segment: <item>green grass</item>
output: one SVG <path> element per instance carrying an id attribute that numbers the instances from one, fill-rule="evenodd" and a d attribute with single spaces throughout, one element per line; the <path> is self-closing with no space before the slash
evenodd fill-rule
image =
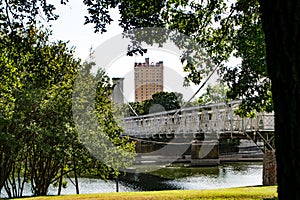
<path id="1" fill-rule="evenodd" d="M 164 199 L 168 200 L 191 199 L 215 199 L 213 200 L 222 199 L 250 199 L 266 199 L 270 200 L 272 199 L 276 199 L 277 195 L 277 186 L 260 186 L 256 187 L 244 187 L 223 189 L 205 190 L 182 190 L 162 191 L 140 192 L 129 192 L 111 193 L 91 194 L 73 195 L 57 196 L 37 197 L 27 198 L 23 200 L 82 200 L 94 200 L 98 199 L 111 200 L 131 200 L 129 199 L 138 200 L 145 200 Z"/>

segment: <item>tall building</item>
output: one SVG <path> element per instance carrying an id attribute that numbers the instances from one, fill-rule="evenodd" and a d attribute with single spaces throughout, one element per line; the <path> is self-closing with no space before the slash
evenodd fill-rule
<path id="1" fill-rule="evenodd" d="M 134 64 L 135 96 L 135 100 L 136 102 L 146 100 L 151 98 L 153 94 L 163 91 L 163 61 L 160 61 L 154 64 L 153 62 L 149 64 L 149 58 L 145 58 L 145 63 L 136 63 Z"/>
<path id="2" fill-rule="evenodd" d="M 112 100 L 120 106 L 124 103 L 123 88 L 123 84 L 124 78 L 112 78 L 113 84 L 114 86 L 112 96 Z"/>

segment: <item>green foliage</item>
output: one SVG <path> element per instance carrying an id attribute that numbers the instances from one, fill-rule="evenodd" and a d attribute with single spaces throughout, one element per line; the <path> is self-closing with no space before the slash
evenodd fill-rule
<path id="1" fill-rule="evenodd" d="M 140 102 L 131 102 L 129 103 L 133 110 L 139 115 L 145 115 L 151 113 L 161 112 L 166 111 L 179 109 L 183 103 L 183 95 L 179 93 L 175 92 L 159 92 L 154 94 L 153 94 L 151 99 Z M 135 113 L 129 108 L 126 109 L 129 111 L 129 116 L 135 116 Z"/>
<path id="2" fill-rule="evenodd" d="M 58 15 L 54 13 L 55 7 L 54 5 L 45 0 L 31 0 L 21 1 L 1 0 L 0 9 L 0 30 L 2 30 L 2 33 L 11 34 L 15 34 L 19 30 L 33 24 L 37 24 L 38 21 L 45 20 L 49 21 L 52 20 L 56 20 L 58 17 Z M 66 4 L 67 0 L 60 0 L 61 4 Z"/>
<path id="3" fill-rule="evenodd" d="M 238 98 L 243 99 L 244 111 L 244 115 L 254 110 L 259 111 L 273 111 L 272 95 L 270 90 L 271 86 L 266 67 L 264 35 L 261 24 L 258 0 L 249 1 L 239 0 L 231 2 L 223 0 L 216 1 L 176 0 L 135 1 L 130 0 L 98 1 L 92 1 L 84 0 L 83 3 L 87 6 L 88 14 L 85 18 L 85 24 L 93 23 L 95 32 L 105 32 L 107 24 L 111 24 L 112 20 L 109 11 L 112 8 L 118 8 L 121 15 L 120 25 L 126 32 L 136 28 L 151 27 L 161 27 L 169 31 L 155 31 L 152 33 L 145 29 L 145 34 L 140 34 L 133 36 L 130 31 L 126 36 L 131 38 L 133 42 L 132 46 L 128 50 L 128 56 L 138 52 L 142 54 L 148 51 L 142 47 L 141 42 L 145 42 L 149 44 L 156 42 L 162 45 L 168 38 L 180 48 L 189 50 L 182 55 L 181 60 L 184 64 L 184 71 L 189 73 L 186 80 L 199 84 L 204 77 L 212 70 L 214 65 L 218 66 L 219 74 L 229 86 L 228 98 L 234 99 Z M 0 27 L 7 32 L 13 31 L 28 24 L 35 23 L 38 19 L 38 14 L 41 9 L 46 20 L 55 20 L 58 16 L 54 13 L 55 9 L 54 5 L 43 0 L 39 1 L 32 0 L 28 1 L 9 1 L 3 0 L 0 9 Z M 237 66 L 230 66 L 226 63 L 232 55 L 237 57 L 242 58 L 242 64 Z M 186 45 L 187 41 L 179 39 L 178 32 L 188 36 L 189 45 Z M 63 0 L 61 3 L 65 5 L 68 1 Z M 11 98 L 8 94 L 5 98 Z M 146 39 L 143 35 L 147 35 Z"/>
<path id="4" fill-rule="evenodd" d="M 34 195 L 46 195 L 50 184 L 60 185 L 58 182 L 62 177 L 74 172 L 81 174 L 97 176 L 104 179 L 119 175 L 118 168 L 111 168 L 95 158 L 81 142 L 78 137 L 78 132 L 72 116 L 74 85 L 75 81 L 81 68 L 88 68 L 92 64 L 86 63 L 82 67 L 80 61 L 73 56 L 73 49 L 68 48 L 66 43 L 61 41 L 49 42 L 50 31 L 38 31 L 33 26 L 8 36 L 4 33 L 0 38 L 1 42 L 0 55 L 0 67 L 3 72 L 0 76 L 1 83 L 0 88 L 1 92 L 0 101 L 1 110 L 0 121 L 0 153 L 1 158 L 0 167 L 0 191 L 4 186 L 10 197 L 23 195 L 23 183 L 29 181 Z M 110 80 L 104 72 L 99 71 L 96 77 L 97 81 L 92 79 L 88 72 L 88 77 L 93 80 L 97 90 L 93 107 L 99 123 L 104 127 L 103 131 L 115 145 L 130 153 L 125 155 L 134 155 L 134 144 L 129 142 L 127 138 L 120 138 L 122 130 L 114 117 L 109 98 L 111 91 Z M 128 158 L 119 153 L 119 157 L 112 158 L 111 163 L 120 163 L 120 168 L 128 166 L 130 162 L 121 162 Z M 106 152 L 102 152 L 106 159 L 111 159 Z M 103 147 L 110 150 L 104 142 Z M 89 99 L 80 98 L 84 101 Z M 89 89 L 89 87 L 80 89 Z"/>
<path id="5" fill-rule="evenodd" d="M 242 63 L 234 68 L 225 67 L 224 69 L 226 73 L 223 78 L 228 83 L 230 90 L 227 96 L 233 99 L 238 98 L 243 98 L 243 102 L 240 108 L 241 115 L 246 115 L 253 110 L 270 112 L 273 110 L 273 106 L 271 88 L 271 82 L 267 73 L 266 58 L 265 40 L 260 17 L 258 3 L 253 1 L 253 3 L 249 3 L 240 8 L 244 14 L 237 14 L 237 19 L 241 25 L 240 29 L 236 32 L 236 38 L 234 46 L 236 49 L 235 56 L 242 58 Z M 247 14 L 247 17 L 243 16 Z"/>
<path id="6" fill-rule="evenodd" d="M 8 37 L 4 34 L 1 38 L 9 48 L 1 48 L 1 51 L 6 50 L 6 54 L 2 54 L 1 59 L 7 61 L 2 63 L 2 68 L 11 63 L 15 68 L 10 77 L 5 74 L 1 77 L 1 80 L 8 80 L 9 85 L 7 91 L 9 91 L 14 103 L 13 112 L 9 119 L 9 123 L 3 123 L 1 127 L 1 149 L 5 167 L 1 168 L 1 173 L 5 171 L 11 171 L 11 179 L 15 178 L 15 171 L 24 171 L 18 174 L 18 180 L 21 181 L 31 180 L 33 192 L 37 195 L 46 194 L 49 186 L 55 179 L 59 169 L 66 161 L 70 144 L 74 141 L 75 136 L 73 131 L 71 131 L 71 104 L 72 84 L 78 69 L 80 62 L 73 57 L 73 50 L 66 47 L 66 44 L 60 41 L 51 43 L 48 39 L 50 32 L 37 31 L 33 26 L 23 31 L 21 30 L 17 33 L 11 33 Z M 1 176 L 1 189 L 5 183 L 7 192 L 12 185 L 8 176 Z M 11 189 L 14 196 L 18 195 L 22 195 L 22 192 L 16 192 L 14 187 Z M 1 117 L 1 121 L 7 121 L 5 117 Z M 6 152 L 7 147 L 12 147 Z M 22 176 L 23 180 L 19 178 Z"/>
<path id="7" fill-rule="evenodd" d="M 129 106 L 125 105 L 124 109 L 128 112 L 130 116 L 136 116 L 136 114 L 139 115 L 143 115 L 145 114 L 144 105 L 142 102 L 129 102 L 130 107 L 132 108 L 129 108 Z"/>
<path id="8" fill-rule="evenodd" d="M 206 92 L 201 95 L 198 99 L 198 104 L 201 105 L 212 103 L 227 102 L 228 100 L 226 94 L 227 90 L 228 92 L 228 87 L 227 87 L 223 84 L 217 84 L 213 86 L 209 85 L 208 85 L 206 89 Z"/>
<path id="9" fill-rule="evenodd" d="M 157 93 L 152 95 L 152 99 L 154 104 L 158 104 L 163 106 L 164 107 L 166 111 L 171 110 L 179 109 L 183 102 L 183 96 L 181 93 L 173 92 L 159 92 Z"/>
<path id="10" fill-rule="evenodd" d="M 91 74 L 90 71 L 95 62 L 85 62 L 78 76 L 74 86 L 73 97 L 73 116 L 74 116 L 79 139 L 91 153 L 94 157 L 106 165 L 111 168 L 112 175 L 119 175 L 118 169 L 126 169 L 132 162 L 135 156 L 134 149 L 134 142 L 129 142 L 129 138 L 120 136 L 123 132 L 120 122 L 115 113 L 110 96 L 112 92 L 112 86 L 110 83 L 110 79 L 101 68 L 98 70 L 96 75 Z"/>

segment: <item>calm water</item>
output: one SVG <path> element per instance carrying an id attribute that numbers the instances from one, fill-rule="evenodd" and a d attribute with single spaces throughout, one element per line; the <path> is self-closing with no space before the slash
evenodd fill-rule
<path id="1" fill-rule="evenodd" d="M 120 192 L 137 191 L 166 190 L 178 189 L 185 190 L 204 189 L 223 188 L 245 186 L 262 185 L 262 163 L 258 162 L 254 162 L 252 163 L 237 163 L 223 164 L 217 167 L 204 167 L 190 168 L 179 166 L 165 167 L 159 170 L 148 173 L 135 173 L 134 170 L 126 175 L 126 176 L 120 179 L 119 186 Z M 108 181 L 106 182 L 98 179 L 80 178 L 79 181 L 80 193 L 95 193 L 112 192 L 116 191 L 116 181 Z M 62 194 L 75 194 L 75 187 L 68 179 L 68 187 L 62 190 Z M 49 195 L 57 195 L 57 188 L 51 187 L 49 191 Z M 25 195 L 32 195 L 28 186 Z M 1 197 L 5 197 L 5 193 L 1 193 Z"/>

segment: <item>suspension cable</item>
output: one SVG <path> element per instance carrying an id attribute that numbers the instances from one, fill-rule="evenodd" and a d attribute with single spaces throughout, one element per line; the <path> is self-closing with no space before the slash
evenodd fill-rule
<path id="1" fill-rule="evenodd" d="M 127 99 L 124 94 L 122 90 L 119 85 L 120 84 L 116 84 L 122 95 L 129 107 L 134 114 L 138 117 L 139 116 L 136 112 L 132 107 Z"/>
<path id="2" fill-rule="evenodd" d="M 217 64 L 213 70 L 202 84 L 198 89 L 187 102 L 185 102 L 183 106 L 182 106 L 176 111 L 174 115 L 178 114 L 182 109 L 183 108 L 195 97 L 206 84 L 211 77 L 215 72 L 219 66 L 219 63 L 218 66 Z"/>

